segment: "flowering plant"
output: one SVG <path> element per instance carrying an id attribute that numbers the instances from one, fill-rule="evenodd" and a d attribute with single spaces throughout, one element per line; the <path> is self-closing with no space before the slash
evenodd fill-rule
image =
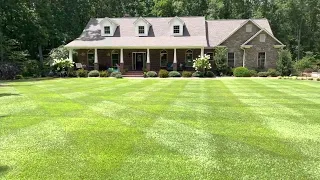
<path id="1" fill-rule="evenodd" d="M 197 71 L 205 73 L 208 70 L 212 68 L 210 62 L 209 63 L 210 55 L 205 55 L 202 57 L 200 56 L 194 60 L 193 61 L 193 68 Z"/>
<path id="2" fill-rule="evenodd" d="M 58 72 L 65 71 L 67 71 L 70 67 L 71 69 L 74 65 L 74 62 L 70 61 L 72 60 L 66 59 L 54 59 L 52 65 L 50 66 L 54 67 L 52 68 Z"/>

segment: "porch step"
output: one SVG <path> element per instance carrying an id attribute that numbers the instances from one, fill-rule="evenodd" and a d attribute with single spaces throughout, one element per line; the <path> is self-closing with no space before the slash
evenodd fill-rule
<path id="1" fill-rule="evenodd" d="M 143 77 L 143 71 L 129 71 L 125 73 L 124 72 L 123 77 Z"/>

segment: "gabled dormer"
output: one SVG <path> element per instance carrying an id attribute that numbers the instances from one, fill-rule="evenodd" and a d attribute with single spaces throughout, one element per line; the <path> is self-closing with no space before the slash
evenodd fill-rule
<path id="1" fill-rule="evenodd" d="M 135 35 L 138 36 L 148 36 L 149 30 L 151 26 L 151 25 L 145 18 L 141 17 L 139 17 L 134 23 Z"/>
<path id="2" fill-rule="evenodd" d="M 173 36 L 183 36 L 183 31 L 185 23 L 185 22 L 178 17 L 177 16 L 175 17 L 169 21 L 170 30 L 170 34 Z"/>
<path id="3" fill-rule="evenodd" d="M 111 19 L 107 17 L 105 18 L 100 22 L 101 30 L 101 36 L 114 36 L 114 34 L 118 26 L 118 24 L 114 21 Z"/>

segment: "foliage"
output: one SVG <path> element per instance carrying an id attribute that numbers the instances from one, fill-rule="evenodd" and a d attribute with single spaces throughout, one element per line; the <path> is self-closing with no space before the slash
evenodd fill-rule
<path id="1" fill-rule="evenodd" d="M 188 71 L 183 71 L 182 73 L 182 77 L 192 77 L 192 72 Z"/>
<path id="2" fill-rule="evenodd" d="M 88 77 L 99 77 L 100 75 L 99 71 L 97 70 L 93 70 L 88 73 Z"/>
<path id="3" fill-rule="evenodd" d="M 74 67 L 74 64 L 71 60 L 67 59 L 54 59 L 52 65 L 51 65 L 54 71 L 55 70 L 57 72 L 67 71 L 69 69 Z"/>
<path id="4" fill-rule="evenodd" d="M 101 71 L 100 73 L 100 77 L 109 77 L 109 75 L 108 71 Z"/>
<path id="5" fill-rule="evenodd" d="M 196 71 L 196 73 L 195 71 L 192 75 L 192 77 L 204 77 L 204 73 Z"/>
<path id="6" fill-rule="evenodd" d="M 202 57 L 200 56 L 194 60 L 193 61 L 193 68 L 197 71 L 205 73 L 208 70 L 212 68 L 210 63 L 209 61 L 210 57 L 209 55 L 205 55 Z"/>
<path id="7" fill-rule="evenodd" d="M 123 78 L 122 74 L 116 74 L 115 78 L 119 79 Z"/>
<path id="8" fill-rule="evenodd" d="M 158 74 L 159 74 L 159 77 L 162 78 L 167 78 L 169 76 L 169 72 L 167 70 L 161 69 Z"/>
<path id="9" fill-rule="evenodd" d="M 181 77 L 181 74 L 177 71 L 170 71 L 169 73 L 169 77 Z"/>
<path id="10" fill-rule="evenodd" d="M 267 73 L 268 71 L 268 76 L 275 77 L 282 75 L 278 72 L 276 71 L 278 70 L 274 69 L 271 68 L 269 69 L 268 69 Z"/>
<path id="11" fill-rule="evenodd" d="M 267 72 L 258 72 L 257 76 L 260 77 L 268 77 L 269 73 Z"/>
<path id="12" fill-rule="evenodd" d="M 7 62 L 1 63 L 0 61 L 0 79 L 3 80 L 11 80 L 15 78 L 15 76 L 19 74 L 20 72 L 19 68 L 16 64 Z"/>
<path id="13" fill-rule="evenodd" d="M 251 78 L 252 77 L 257 77 L 257 73 L 258 74 L 256 70 L 249 70 Z"/>
<path id="14" fill-rule="evenodd" d="M 70 77 L 77 77 L 77 72 L 73 69 L 69 69 L 67 72 L 67 76 Z"/>
<path id="15" fill-rule="evenodd" d="M 220 75 L 226 74 L 228 70 L 227 59 L 227 52 L 228 52 L 227 48 L 223 47 L 216 47 L 215 49 L 214 60 L 217 70 Z"/>
<path id="16" fill-rule="evenodd" d="M 57 59 L 68 59 L 69 57 L 69 50 L 64 47 L 64 45 L 59 46 L 58 48 L 54 48 L 49 52 L 49 56 L 51 61 L 52 62 Z"/>
<path id="17" fill-rule="evenodd" d="M 212 71 L 208 71 L 205 73 L 205 77 L 215 77 L 215 75 Z"/>
<path id="18" fill-rule="evenodd" d="M 115 76 L 119 74 L 122 75 L 121 72 L 112 72 L 110 75 L 110 77 L 117 77 Z"/>
<path id="19" fill-rule="evenodd" d="M 236 67 L 238 68 L 234 68 L 233 71 L 233 75 L 236 77 L 251 77 L 251 73 L 250 72 L 247 68 L 243 67 Z"/>
<path id="20" fill-rule="evenodd" d="M 292 72 L 292 55 L 290 51 L 288 50 L 283 50 L 283 49 L 279 51 L 278 56 L 277 65 L 277 69 L 280 74 L 280 75 L 287 76 L 291 74 Z"/>
<path id="21" fill-rule="evenodd" d="M 21 68 L 22 68 L 22 75 L 26 77 L 31 77 L 35 74 L 40 75 L 41 73 L 40 67 L 39 66 L 39 62 L 35 60 L 26 60 L 23 64 Z"/>
<path id="22" fill-rule="evenodd" d="M 23 79 L 24 78 L 23 75 L 17 75 L 16 74 L 15 79 Z"/>
<path id="23" fill-rule="evenodd" d="M 311 54 L 308 54 L 300 60 L 296 62 L 295 61 L 294 67 L 296 71 L 301 73 L 302 72 L 307 71 L 305 70 L 311 69 L 311 71 L 318 71 L 320 68 L 320 59 L 317 59 L 316 56 L 315 56 Z"/>
<path id="24" fill-rule="evenodd" d="M 77 77 L 88 77 L 88 71 L 83 69 L 81 69 L 77 70 L 76 74 L 77 72 Z"/>
<path id="25" fill-rule="evenodd" d="M 148 71 L 146 74 L 147 77 L 157 77 L 157 73 L 154 71 Z"/>

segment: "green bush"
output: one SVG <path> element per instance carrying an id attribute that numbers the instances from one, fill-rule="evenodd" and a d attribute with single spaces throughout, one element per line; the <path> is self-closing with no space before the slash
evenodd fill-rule
<path id="1" fill-rule="evenodd" d="M 311 77 L 309 77 L 308 80 L 313 80 L 313 78 Z"/>
<path id="2" fill-rule="evenodd" d="M 120 73 L 121 74 L 117 74 L 116 73 L 115 78 L 119 79 L 123 78 L 122 74 Z"/>
<path id="3" fill-rule="evenodd" d="M 28 60 L 24 62 L 23 61 L 22 74 L 23 76 L 28 77 L 32 77 L 34 73 L 35 74 L 39 74 L 39 75 L 41 74 L 41 70 L 40 70 L 38 61 L 34 60 Z"/>
<path id="4" fill-rule="evenodd" d="M 70 77 L 77 77 L 77 74 L 75 70 L 71 69 L 69 69 L 67 73 L 67 76 Z"/>
<path id="5" fill-rule="evenodd" d="M 257 73 L 258 74 L 256 70 L 249 70 L 251 78 L 252 77 L 257 77 Z"/>
<path id="6" fill-rule="evenodd" d="M 250 72 L 247 68 L 243 67 L 236 67 L 238 68 L 234 68 L 233 71 L 233 75 L 236 77 L 249 77 L 251 76 Z"/>
<path id="7" fill-rule="evenodd" d="M 23 79 L 23 75 L 17 75 L 16 74 L 15 79 Z"/>
<path id="8" fill-rule="evenodd" d="M 258 77 L 268 77 L 268 72 L 260 72 L 256 75 L 258 75 Z"/>
<path id="9" fill-rule="evenodd" d="M 279 76 L 278 79 L 282 79 L 282 76 Z"/>
<path id="10" fill-rule="evenodd" d="M 99 77 L 100 75 L 99 71 L 97 70 L 93 70 L 88 73 L 88 77 Z"/>
<path id="11" fill-rule="evenodd" d="M 169 76 L 169 72 L 167 70 L 161 69 L 159 72 L 159 77 L 162 78 L 167 78 Z"/>
<path id="12" fill-rule="evenodd" d="M 122 75 L 121 72 L 112 72 L 110 75 L 110 77 L 115 77 L 119 74 Z"/>
<path id="13" fill-rule="evenodd" d="M 317 78 L 317 81 L 320 81 L 320 78 Z"/>
<path id="14" fill-rule="evenodd" d="M 280 76 L 280 75 L 279 71 L 278 73 L 276 69 L 268 69 L 267 73 L 268 71 L 268 76 L 275 77 Z"/>
<path id="15" fill-rule="evenodd" d="M 183 71 L 182 73 L 182 77 L 192 77 L 192 73 L 189 71 Z"/>
<path id="16" fill-rule="evenodd" d="M 169 71 L 169 77 L 181 77 L 181 74 L 179 72 L 175 71 L 171 71 L 170 73 Z"/>
<path id="17" fill-rule="evenodd" d="M 157 73 L 154 71 L 148 71 L 146 74 L 147 77 L 157 77 Z"/>
<path id="18" fill-rule="evenodd" d="M 204 77 L 204 74 L 201 72 L 197 72 L 199 71 L 195 72 L 192 74 L 192 77 Z"/>
<path id="19" fill-rule="evenodd" d="M 100 73 L 100 77 L 109 77 L 109 73 L 106 71 L 101 71 Z"/>
<path id="20" fill-rule="evenodd" d="M 209 78 L 215 77 L 215 74 L 211 71 L 207 71 L 205 74 L 206 77 L 211 77 Z"/>
<path id="21" fill-rule="evenodd" d="M 78 71 L 77 69 L 76 75 L 77 73 L 77 77 L 87 77 L 88 75 L 88 71 L 83 69 L 79 69 Z"/>

